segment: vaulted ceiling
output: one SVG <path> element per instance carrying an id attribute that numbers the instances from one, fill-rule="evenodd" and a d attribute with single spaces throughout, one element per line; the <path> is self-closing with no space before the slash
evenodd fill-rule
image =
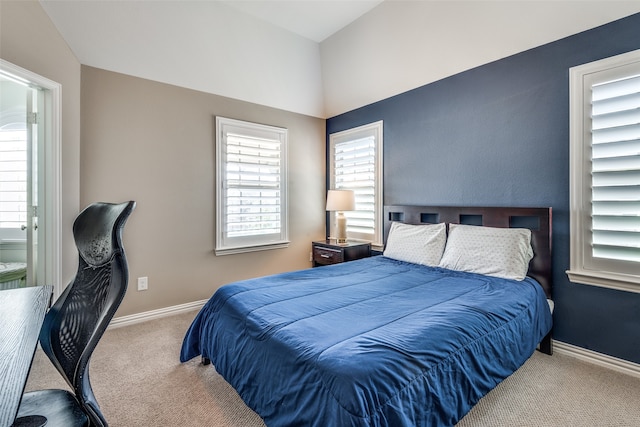
<path id="1" fill-rule="evenodd" d="M 81 64 L 318 117 L 329 117 L 497 59 L 640 11 L 640 1 L 518 0 L 207 0 L 39 0 L 42 6 Z"/>

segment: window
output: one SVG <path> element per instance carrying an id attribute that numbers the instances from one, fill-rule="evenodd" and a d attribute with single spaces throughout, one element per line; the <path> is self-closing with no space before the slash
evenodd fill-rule
<path id="1" fill-rule="evenodd" d="M 640 49 L 633 52 L 572 68 L 570 72 L 571 88 L 571 264 L 568 273 L 570 281 L 631 291 L 640 292 Z"/>
<path id="2" fill-rule="evenodd" d="M 216 255 L 221 255 L 285 247 L 288 246 L 287 215 L 287 129 L 245 122 L 221 117 L 216 117 L 217 206 Z"/>
<path id="3" fill-rule="evenodd" d="M 0 128 L 0 228 L 6 228 L 19 229 L 27 224 L 27 139 L 24 122 L 12 125 L 7 125 Z"/>
<path id="4" fill-rule="evenodd" d="M 329 167 L 330 189 L 345 189 L 354 190 L 356 207 L 354 211 L 349 211 L 344 213 L 347 218 L 347 238 L 353 240 L 370 241 L 374 247 L 381 248 L 383 244 L 382 239 L 382 216 L 383 204 L 382 195 L 383 121 L 374 123 L 336 133 L 330 135 L 330 163 Z M 332 212 L 330 234 L 335 236 L 335 213 Z"/>

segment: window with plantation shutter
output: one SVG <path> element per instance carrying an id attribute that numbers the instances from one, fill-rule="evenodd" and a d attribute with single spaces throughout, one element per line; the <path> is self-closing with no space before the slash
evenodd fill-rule
<path id="1" fill-rule="evenodd" d="M 356 210 L 344 212 L 347 219 L 347 238 L 351 240 L 369 241 L 375 246 L 382 247 L 382 147 L 383 121 L 336 133 L 330 135 L 330 159 L 329 172 L 331 189 L 346 190 L 354 190 Z M 335 213 L 331 212 L 330 229 L 330 235 L 335 235 Z"/>
<path id="2" fill-rule="evenodd" d="M 571 265 L 568 274 L 571 281 L 640 292 L 640 50 L 577 67 L 571 69 L 571 202 Z"/>
<path id="3" fill-rule="evenodd" d="M 27 224 L 27 137 L 23 123 L 21 126 L 9 125 L 0 128 L 0 228 L 6 228 L 19 229 Z"/>
<path id="4" fill-rule="evenodd" d="M 597 84 L 592 87 L 592 207 L 593 257 L 637 262 L 640 269 L 640 74 L 636 76 Z"/>
<path id="5" fill-rule="evenodd" d="M 217 208 L 216 254 L 220 255 L 285 247 L 288 245 L 287 220 L 287 159 L 286 155 L 287 137 L 287 129 L 216 117 Z"/>

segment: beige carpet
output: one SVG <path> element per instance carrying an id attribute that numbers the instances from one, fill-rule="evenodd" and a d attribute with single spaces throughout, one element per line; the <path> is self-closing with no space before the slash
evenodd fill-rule
<path id="1" fill-rule="evenodd" d="M 91 363 L 91 378 L 94 390 L 105 416 L 112 427 L 159 426 L 264 427 L 262 420 L 243 403 L 235 391 L 217 374 L 212 366 L 202 366 L 197 358 L 185 364 L 179 364 L 179 352 L 183 336 L 195 314 L 191 312 L 140 324 L 108 330 L 96 350 Z M 598 367 L 571 357 L 557 354 L 551 357 L 536 352 L 524 366 L 481 400 L 458 425 L 462 427 L 501 426 L 640 426 L 640 379 Z M 46 357 L 38 350 L 27 386 L 28 390 L 66 386 Z"/>

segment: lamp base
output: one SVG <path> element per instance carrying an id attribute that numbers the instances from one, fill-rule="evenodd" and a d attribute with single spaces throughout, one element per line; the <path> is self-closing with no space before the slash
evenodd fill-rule
<path id="1" fill-rule="evenodd" d="M 338 212 L 336 219 L 336 240 L 338 244 L 347 242 L 347 229 L 346 225 L 347 219 L 342 212 Z"/>

